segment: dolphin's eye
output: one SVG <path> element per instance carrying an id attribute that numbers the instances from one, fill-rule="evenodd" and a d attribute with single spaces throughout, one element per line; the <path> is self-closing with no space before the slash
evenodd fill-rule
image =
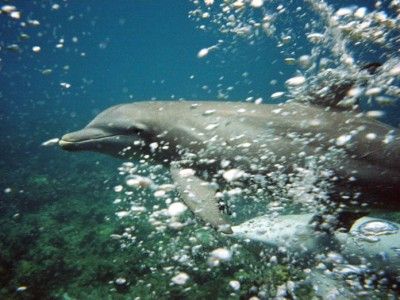
<path id="1" fill-rule="evenodd" d="M 123 129 L 118 132 L 121 134 L 128 135 L 132 135 L 139 136 L 143 135 L 144 130 L 135 126 L 131 126 Z"/>
<path id="2" fill-rule="evenodd" d="M 120 131 L 121 134 L 128 135 L 140 135 L 142 132 L 142 130 L 136 127 L 132 126 L 132 127 L 125 128 Z"/>
<path id="3" fill-rule="evenodd" d="M 103 129 L 113 135 L 140 135 L 143 131 L 143 129 L 139 127 L 134 124 L 114 123 L 108 123 L 106 127 L 106 128 Z"/>
<path id="4" fill-rule="evenodd" d="M 149 129 L 148 128 L 146 125 L 140 123 L 136 123 L 124 128 L 126 128 L 127 135 L 128 134 L 133 134 L 138 135 L 142 134 Z"/>

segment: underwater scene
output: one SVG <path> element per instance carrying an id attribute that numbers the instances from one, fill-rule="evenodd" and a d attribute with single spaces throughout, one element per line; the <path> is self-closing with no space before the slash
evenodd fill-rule
<path id="1" fill-rule="evenodd" d="M 400 131 L 400 0 L 84 0 L 2 0 L 0 8 L 0 299 L 398 299 L 400 295 Z"/>

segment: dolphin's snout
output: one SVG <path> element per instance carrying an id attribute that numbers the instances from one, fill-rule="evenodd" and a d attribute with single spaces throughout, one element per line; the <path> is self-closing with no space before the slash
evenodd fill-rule
<path id="1" fill-rule="evenodd" d="M 108 133 L 103 131 L 103 130 L 96 128 L 83 128 L 83 129 L 65 134 L 61 139 L 62 141 L 74 143 L 85 142 L 85 141 L 97 139 L 105 137 L 111 135 Z"/>
<path id="2" fill-rule="evenodd" d="M 59 140 L 58 144 L 62 149 L 70 151 L 76 150 L 80 150 L 80 149 L 84 144 L 93 139 L 95 139 L 104 135 L 100 130 L 89 128 L 84 128 L 84 129 L 69 133 L 63 135 L 61 139 Z"/>
<path id="3" fill-rule="evenodd" d="M 77 150 L 77 142 L 75 142 L 72 140 L 68 139 L 69 134 L 66 134 L 58 141 L 58 145 L 64 150 L 70 151 Z"/>
<path id="4" fill-rule="evenodd" d="M 99 128 L 87 127 L 83 128 L 83 129 L 73 132 L 65 134 L 59 141 L 58 144 L 63 150 L 72 151 L 94 150 L 101 147 L 101 143 L 114 136 L 114 135 L 107 132 Z"/>
<path id="5" fill-rule="evenodd" d="M 73 142 L 65 141 L 63 138 L 58 141 L 58 145 L 62 148 L 68 150 L 68 147 L 74 144 Z"/>

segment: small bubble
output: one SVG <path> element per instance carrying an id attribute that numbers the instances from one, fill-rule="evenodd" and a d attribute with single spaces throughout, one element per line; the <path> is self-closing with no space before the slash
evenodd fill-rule
<path id="1" fill-rule="evenodd" d="M 218 248 L 214 250 L 210 253 L 210 255 L 211 257 L 216 259 L 224 261 L 228 261 L 231 260 L 232 256 L 232 252 L 228 249 L 224 248 Z"/>
<path id="2" fill-rule="evenodd" d="M 28 24 L 35 27 L 40 25 L 40 22 L 37 20 L 30 20 L 29 19 Z"/>
<path id="3" fill-rule="evenodd" d="M 66 89 L 68 89 L 72 86 L 71 85 L 70 83 L 62 82 L 61 81 L 60 86 Z"/>
<path id="4" fill-rule="evenodd" d="M 10 17 L 14 19 L 20 19 L 21 15 L 22 14 L 18 11 L 14 11 L 10 13 Z"/>
<path id="5" fill-rule="evenodd" d="M 366 133 L 366 137 L 368 140 L 372 140 L 376 139 L 377 135 L 376 133 L 368 133 L 367 135 Z"/>
<path id="6" fill-rule="evenodd" d="M 16 292 L 22 292 L 26 290 L 27 290 L 27 286 L 19 286 L 16 290 Z"/>
<path id="7" fill-rule="evenodd" d="M 223 174 L 223 178 L 228 182 L 230 182 L 238 179 L 244 176 L 245 174 L 245 172 L 239 169 L 232 169 L 225 171 Z"/>
<path id="8" fill-rule="evenodd" d="M 203 113 L 204 116 L 208 116 L 213 114 L 217 111 L 214 109 L 209 109 L 211 110 L 207 110 L 204 112 Z"/>
<path id="9" fill-rule="evenodd" d="M 349 142 L 351 140 L 352 136 L 353 135 L 343 135 L 339 136 L 336 140 L 336 145 L 338 146 L 342 146 Z"/>
<path id="10" fill-rule="evenodd" d="M 1 10 L 5 13 L 10 13 L 16 10 L 16 7 L 11 5 L 3 5 L 1 8 Z"/>
<path id="11" fill-rule="evenodd" d="M 305 69 L 311 66 L 311 57 L 308 55 L 303 55 L 299 57 L 298 62 L 299 66 Z"/>
<path id="12" fill-rule="evenodd" d="M 263 6 L 264 2 L 264 0 L 252 0 L 250 4 L 251 6 L 255 8 L 259 8 Z"/>
<path id="13" fill-rule="evenodd" d="M 179 171 L 179 174 L 180 176 L 185 178 L 188 177 L 195 175 L 195 171 L 193 169 L 187 168 L 188 169 L 183 169 Z"/>
<path id="14" fill-rule="evenodd" d="M 311 33 L 307 35 L 307 39 L 311 42 L 314 43 L 318 43 L 322 42 L 323 38 L 324 40 L 324 35 L 320 33 Z"/>
<path id="15" fill-rule="evenodd" d="M 130 215 L 130 212 L 128 211 L 118 211 L 120 212 L 116 212 L 115 215 L 119 218 L 124 218 Z"/>
<path id="16" fill-rule="evenodd" d="M 173 202 L 168 208 L 168 213 L 171 217 L 175 217 L 180 215 L 184 213 L 187 209 L 186 205 L 180 202 Z"/>
<path id="17" fill-rule="evenodd" d="M 114 191 L 117 192 L 121 192 L 123 190 L 123 186 L 122 185 L 118 185 L 114 187 Z"/>
<path id="18" fill-rule="evenodd" d="M 296 60 L 293 58 L 285 58 L 284 61 L 286 64 L 291 65 L 295 64 Z"/>
<path id="19" fill-rule="evenodd" d="M 153 195 L 154 195 L 154 197 L 158 198 L 162 198 L 166 197 L 166 192 L 163 190 L 159 190 L 155 191 Z"/>
<path id="20" fill-rule="evenodd" d="M 239 290 L 241 285 L 240 286 L 240 282 L 236 280 L 233 280 L 229 282 L 229 286 L 234 290 L 237 291 Z"/>
<path id="21" fill-rule="evenodd" d="M 44 75 L 49 75 L 53 72 L 52 71 L 51 69 L 45 69 L 40 72 Z"/>
<path id="22" fill-rule="evenodd" d="M 271 98 L 273 99 L 277 99 L 281 97 L 286 93 L 283 92 L 276 92 L 272 94 L 271 93 Z"/>
<path id="23" fill-rule="evenodd" d="M 183 272 L 181 272 L 172 278 L 171 281 L 175 284 L 180 285 L 184 285 L 189 279 L 190 278 L 189 275 Z"/>
<path id="24" fill-rule="evenodd" d="M 202 58 L 208 55 L 209 51 L 209 50 L 208 48 L 204 48 L 200 50 L 197 55 L 198 58 Z"/>
<path id="25" fill-rule="evenodd" d="M 305 83 L 306 81 L 305 77 L 303 76 L 295 76 L 297 77 L 293 77 L 289 79 L 285 82 L 287 84 L 285 85 L 292 86 L 299 86 Z"/>
<path id="26" fill-rule="evenodd" d="M 365 95 L 368 96 L 375 96 L 381 93 L 382 89 L 378 87 L 373 87 L 375 88 L 371 88 L 367 90 L 366 89 Z"/>

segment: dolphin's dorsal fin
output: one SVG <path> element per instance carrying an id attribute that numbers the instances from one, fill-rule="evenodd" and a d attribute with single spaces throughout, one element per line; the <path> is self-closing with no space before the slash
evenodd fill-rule
<path id="1" fill-rule="evenodd" d="M 200 179 L 199 177 L 195 176 L 193 169 L 184 169 L 172 164 L 170 170 L 172 178 L 176 185 L 181 197 L 184 202 L 195 215 L 201 218 L 204 222 L 208 223 L 217 230 L 227 234 L 232 233 L 231 225 L 229 221 L 227 221 L 219 209 L 218 204 L 215 198 L 215 190 L 211 188 L 209 183 Z"/>

